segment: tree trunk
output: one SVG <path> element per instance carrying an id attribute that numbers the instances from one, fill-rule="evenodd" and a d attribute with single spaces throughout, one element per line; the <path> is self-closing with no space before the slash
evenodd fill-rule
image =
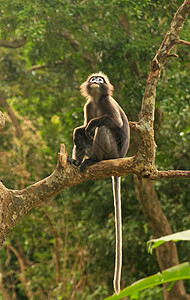
<path id="1" fill-rule="evenodd" d="M 149 180 L 144 179 L 140 180 L 135 176 L 134 180 L 135 184 L 135 188 L 139 202 L 140 202 L 143 212 L 153 233 L 154 238 L 158 238 L 162 236 L 172 234 L 172 230 L 170 226 L 169 222 L 163 212 L 154 186 L 154 182 Z M 161 271 L 176 265 L 179 264 L 177 250 L 176 246 L 174 242 L 168 242 L 156 248 L 156 253 L 159 265 Z M 164 284 L 164 300 L 188 300 L 189 298 L 186 292 L 182 281 L 177 281 L 173 286 L 171 290 L 167 291 L 169 284 Z"/>

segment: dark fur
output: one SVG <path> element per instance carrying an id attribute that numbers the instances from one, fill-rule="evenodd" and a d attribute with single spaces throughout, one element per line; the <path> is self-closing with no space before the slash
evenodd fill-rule
<path id="1" fill-rule="evenodd" d="M 84 119 L 85 117 L 84 125 L 75 129 L 73 137 L 74 141 L 74 145 L 73 158 L 77 161 L 77 165 L 82 163 L 81 168 L 83 170 L 88 166 L 96 162 L 103 160 L 118 158 L 124 157 L 129 147 L 129 126 L 127 118 L 124 112 L 115 100 L 111 96 L 113 88 L 104 74 L 100 73 L 96 74 L 93 74 L 88 78 L 86 82 L 81 85 L 81 92 L 88 100 L 84 108 Z M 99 90 L 96 94 L 100 94 L 99 100 L 97 95 L 95 101 L 93 95 L 93 90 L 94 86 L 88 81 L 93 75 L 104 77 L 105 83 L 99 84 Z M 85 157 L 88 157 L 86 162 Z"/>
<path id="2" fill-rule="evenodd" d="M 75 129 L 73 136 L 74 143 L 73 158 L 69 160 L 76 165 L 79 165 L 82 172 L 89 166 L 102 160 L 121 158 L 125 156 L 129 146 L 130 133 L 128 120 L 124 112 L 116 101 L 112 98 L 113 86 L 111 85 L 107 76 L 102 73 L 91 74 L 86 81 L 81 86 L 81 94 L 88 99 L 84 109 L 84 125 Z M 114 202 L 115 208 L 116 236 L 116 260 L 115 264 L 114 287 L 117 294 L 120 292 L 120 284 L 122 261 L 122 235 L 121 212 L 120 178 L 115 176 L 116 177 L 112 177 L 113 183 Z M 98 81 L 91 83 L 90 80 L 92 77 L 99 78 L 103 78 L 103 80 L 100 84 Z"/>

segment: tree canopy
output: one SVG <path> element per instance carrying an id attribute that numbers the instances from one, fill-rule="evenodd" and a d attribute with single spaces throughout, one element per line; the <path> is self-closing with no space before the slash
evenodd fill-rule
<path id="1" fill-rule="evenodd" d="M 80 96 L 79 87 L 89 74 L 95 71 L 102 71 L 107 74 L 115 89 L 114 96 L 123 108 L 131 122 L 138 122 L 144 93 L 151 62 L 160 46 L 175 14 L 182 2 L 178 0 L 168 1 L 140 1 L 64 0 L 38 1 L 2 0 L 0 11 L 0 108 L 6 119 L 5 127 L 0 136 L 0 179 L 7 188 L 15 190 L 23 189 L 51 174 L 56 165 L 60 144 L 64 143 L 69 154 L 72 150 L 72 131 L 83 123 L 83 107 L 86 101 Z M 112 293 L 112 282 L 114 259 L 114 221 L 111 185 L 109 177 L 98 181 L 88 181 L 61 192 L 47 203 L 31 210 L 12 230 L 2 248 L 0 256 L 0 299 L 102 299 Z M 179 44 L 172 48 L 173 57 L 167 59 L 157 84 L 155 117 L 156 167 L 160 170 L 189 170 L 190 119 L 189 48 Z M 155 235 L 152 231 L 138 201 L 137 184 L 132 175 L 122 177 L 123 237 L 123 288 L 139 279 L 156 273 L 159 269 L 156 256 L 147 254 L 146 242 Z M 190 183 L 189 179 L 164 179 L 155 182 L 154 187 L 158 198 L 174 232 L 188 230 L 190 223 Z M 162 287 L 158 287 L 153 290 L 142 292 L 139 299 L 163 299 Z M 179 262 L 189 261 L 188 243 L 181 243 L 178 247 Z M 139 144 L 138 138 L 132 129 L 131 145 L 128 156 L 134 155 Z M 190 41 L 189 19 L 187 20 L 180 34 L 180 39 Z M 186 292 L 190 293 L 190 286 L 185 282 Z"/>

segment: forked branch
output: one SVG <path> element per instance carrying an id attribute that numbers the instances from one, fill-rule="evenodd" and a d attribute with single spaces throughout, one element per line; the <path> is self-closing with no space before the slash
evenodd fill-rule
<path id="1" fill-rule="evenodd" d="M 147 177 L 151 179 L 165 178 L 163 177 L 172 178 L 166 173 L 162 173 L 162 176 L 157 174 L 161 174 L 156 170 L 155 163 L 155 155 L 154 128 L 153 129 L 154 123 L 155 102 L 156 96 L 156 86 L 165 62 L 168 57 L 178 56 L 174 54 L 170 54 L 172 47 L 176 44 L 188 45 L 189 47 L 189 42 L 184 41 L 180 40 L 179 35 L 190 11 L 190 1 L 186 0 L 180 7 L 176 13 L 172 21 L 169 29 L 156 55 L 151 64 L 146 86 L 145 91 L 142 102 L 140 125 L 138 128 L 140 132 L 141 140 L 141 144 L 138 150 L 137 155 L 143 157 L 145 169 L 150 170 L 152 167 L 152 171 Z M 173 171 L 173 177 L 178 177 L 182 171 Z M 187 173 L 184 173 L 184 177 L 188 177 Z M 148 157 L 148 166 L 146 161 Z"/>

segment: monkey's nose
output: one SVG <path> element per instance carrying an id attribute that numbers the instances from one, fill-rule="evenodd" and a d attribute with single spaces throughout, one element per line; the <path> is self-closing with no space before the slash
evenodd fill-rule
<path id="1" fill-rule="evenodd" d="M 95 84 L 99 84 L 98 80 L 94 80 L 90 83 Z"/>

